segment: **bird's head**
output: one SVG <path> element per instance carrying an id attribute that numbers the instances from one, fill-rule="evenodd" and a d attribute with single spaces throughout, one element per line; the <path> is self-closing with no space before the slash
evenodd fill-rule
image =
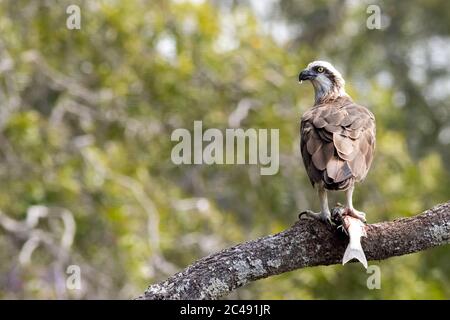
<path id="1" fill-rule="evenodd" d="M 299 74 L 299 81 L 310 80 L 315 90 L 315 97 L 316 103 L 319 103 L 334 99 L 340 96 L 347 96 L 345 89 L 345 82 L 340 72 L 335 69 L 329 62 L 323 61 L 313 61 Z"/>

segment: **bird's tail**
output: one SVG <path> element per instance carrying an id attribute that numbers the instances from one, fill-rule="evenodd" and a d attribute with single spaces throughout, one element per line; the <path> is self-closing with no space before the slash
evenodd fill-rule
<path id="1" fill-rule="evenodd" d="M 362 263 L 367 270 L 368 265 L 367 260 L 361 245 L 359 241 L 357 242 L 350 241 L 350 242 L 347 247 L 344 254 L 342 263 L 343 265 L 354 258 L 355 259 Z"/>

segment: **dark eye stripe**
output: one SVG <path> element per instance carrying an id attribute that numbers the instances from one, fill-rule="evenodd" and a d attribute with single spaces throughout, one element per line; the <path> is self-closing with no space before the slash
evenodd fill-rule
<path id="1" fill-rule="evenodd" d="M 335 83 L 336 82 L 336 78 L 334 74 L 325 69 L 325 73 L 327 77 L 331 80 L 332 83 Z"/>
<path id="2" fill-rule="evenodd" d="M 320 66 L 319 66 L 314 67 L 314 68 L 316 72 L 319 72 L 318 68 L 323 68 L 323 71 L 320 73 L 326 76 L 333 84 L 336 83 L 336 76 L 328 69 L 324 67 Z"/>

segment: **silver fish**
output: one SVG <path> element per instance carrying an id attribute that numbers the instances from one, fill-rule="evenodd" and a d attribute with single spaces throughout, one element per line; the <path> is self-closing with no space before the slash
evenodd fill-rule
<path id="1" fill-rule="evenodd" d="M 343 227 L 347 233 L 349 237 L 349 243 L 346 249 L 344 254 L 342 263 L 343 265 L 354 258 L 363 264 L 366 270 L 368 266 L 366 257 L 361 245 L 361 237 L 367 237 L 365 225 L 362 221 L 349 215 L 345 215 L 342 217 L 343 221 Z"/>

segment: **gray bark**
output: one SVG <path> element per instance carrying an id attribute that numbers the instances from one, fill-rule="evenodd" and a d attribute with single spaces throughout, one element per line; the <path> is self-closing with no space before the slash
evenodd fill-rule
<path id="1" fill-rule="evenodd" d="M 306 267 L 341 263 L 344 251 L 348 243 L 348 238 L 344 233 L 329 225 L 308 219 L 300 219 L 290 228 L 277 234 L 264 237 L 237 245 L 201 259 L 186 268 L 163 282 L 151 285 L 139 299 L 215 299 L 223 296 L 235 289 L 255 280 Z M 397 219 L 391 222 L 384 222 L 367 225 L 367 238 L 362 238 L 362 245 L 368 260 L 380 260 L 421 251 L 433 247 L 450 243 L 450 202 L 438 205 L 414 217 Z"/>

